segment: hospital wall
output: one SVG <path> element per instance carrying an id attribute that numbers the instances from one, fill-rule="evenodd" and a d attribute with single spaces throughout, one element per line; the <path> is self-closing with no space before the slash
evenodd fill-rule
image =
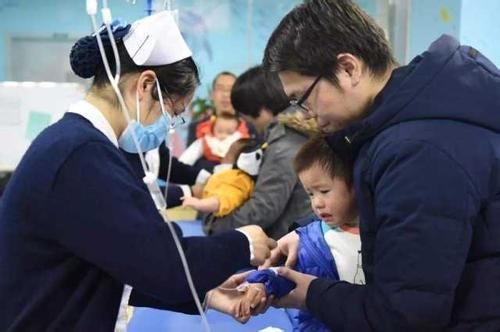
<path id="1" fill-rule="evenodd" d="M 500 0 L 462 0 L 460 39 L 465 44 L 472 45 L 495 63 L 497 67 L 500 67 Z"/>
<path id="2" fill-rule="evenodd" d="M 498 21 L 500 12 L 500 0 L 413 0 L 410 5 L 409 20 L 409 59 L 426 50 L 431 43 L 442 34 L 446 33 L 460 40 L 464 44 L 473 46 L 484 54 L 498 66 L 500 65 L 500 25 Z"/>
<path id="3" fill-rule="evenodd" d="M 266 41 L 282 17 L 292 8 L 302 1 L 296 0 L 216 0 L 179 0 L 173 2 L 176 8 L 180 8 L 180 26 L 201 68 L 202 86 L 199 90 L 199 95 L 205 96 L 215 74 L 222 70 L 229 70 L 239 74 L 248 67 L 261 61 Z M 28 72 L 24 77 L 36 77 L 39 72 L 43 73 L 43 69 L 54 65 L 63 67 L 67 74 L 68 79 L 75 79 L 71 73 L 66 55 L 52 48 L 40 48 L 28 69 L 13 66 L 20 56 L 34 58 L 31 54 L 16 55 L 12 50 L 14 45 L 13 40 L 26 39 L 47 39 L 47 45 L 57 40 L 67 41 L 67 45 L 90 31 L 90 22 L 85 12 L 85 1 L 41 0 L 0 0 L 0 81 L 14 79 L 17 70 Z M 407 60 L 425 50 L 429 44 L 443 33 L 448 33 L 477 48 L 491 58 L 496 64 L 500 64 L 500 43 L 495 42 L 500 34 L 500 25 L 494 22 L 495 14 L 500 12 L 500 0 L 411 0 L 409 4 Z M 129 21 L 145 15 L 146 0 L 137 0 L 137 5 L 132 5 L 123 0 L 110 1 L 115 19 L 119 17 Z M 356 0 L 372 16 L 378 17 L 381 3 L 385 0 Z M 397 0 L 396 3 L 406 0 Z"/>
<path id="4" fill-rule="evenodd" d="M 238 74 L 250 66 L 257 64 L 261 61 L 266 42 L 274 29 L 285 14 L 302 1 L 296 0 L 281 0 L 277 1 L 259 0 L 179 0 L 173 2 L 175 8 L 180 8 L 180 27 L 192 50 L 201 70 L 202 86 L 198 91 L 198 95 L 206 96 L 212 79 L 219 71 L 228 70 Z M 66 80 L 78 81 L 71 72 L 66 54 L 62 53 L 61 47 L 54 47 L 58 41 L 67 48 L 79 37 L 91 31 L 90 21 L 85 11 L 85 1 L 39 0 L 0 0 L 0 81 L 13 80 L 20 76 L 22 80 L 50 80 L 51 67 L 63 67 Z M 135 6 L 123 0 L 110 1 L 113 17 L 131 21 L 145 15 L 146 0 L 137 0 Z M 372 15 L 376 14 L 375 0 L 359 0 L 360 5 Z M 16 51 L 15 47 L 20 40 L 26 40 L 26 45 L 35 45 L 37 51 L 29 52 Z M 29 66 L 18 62 L 23 58 Z M 42 43 L 34 44 L 34 40 L 38 40 Z M 164 1 L 156 1 L 157 6 Z"/>
<path id="5" fill-rule="evenodd" d="M 461 6 L 462 0 L 413 0 L 410 5 L 409 32 L 409 55 L 408 59 L 410 59 L 426 50 L 430 44 L 442 34 L 448 34 L 458 39 L 460 36 L 461 12 Z"/>
<path id="6" fill-rule="evenodd" d="M 300 1 L 296 0 L 283 0 L 277 1 L 257 0 L 251 1 L 250 11 L 247 0 L 181 0 L 173 2 L 175 8 L 180 8 L 180 24 L 181 30 L 191 48 L 200 67 L 203 86 L 199 91 L 203 96 L 209 87 L 212 79 L 219 71 L 226 70 L 239 74 L 248 67 L 259 63 L 262 59 L 264 48 L 267 40 L 281 18 Z M 20 38 L 45 40 L 47 45 L 55 45 L 55 41 L 65 42 L 69 45 L 80 36 L 87 34 L 91 31 L 90 21 L 85 11 L 85 1 L 42 0 L 0 0 L 0 80 L 12 80 L 17 74 L 13 70 L 17 57 L 12 59 L 14 40 L 18 42 Z M 137 0 L 135 6 L 123 0 L 109 1 L 113 14 L 113 18 L 121 18 L 130 22 L 145 15 L 146 0 Z M 55 65 L 64 66 L 68 77 L 72 76 L 67 57 L 65 63 L 61 63 L 63 59 L 54 51 L 54 56 L 38 56 L 39 65 L 32 65 L 33 76 L 42 71 L 39 67 Z M 40 53 L 47 55 L 50 51 L 40 49 Z"/>

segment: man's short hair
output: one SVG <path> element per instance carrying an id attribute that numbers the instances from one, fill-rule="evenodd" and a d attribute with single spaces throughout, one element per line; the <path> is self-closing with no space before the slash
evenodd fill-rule
<path id="1" fill-rule="evenodd" d="M 262 108 L 266 108 L 276 115 L 290 104 L 283 90 L 278 77 L 275 73 L 266 73 L 261 66 L 256 66 L 249 69 L 239 76 L 233 86 L 231 93 L 231 102 L 236 111 L 254 118 L 258 117 Z"/>
<path id="2" fill-rule="evenodd" d="M 382 30 L 369 15 L 364 12 L 352 0 L 307 0 L 302 4 L 296 7 L 284 17 L 271 36 L 266 47 L 263 64 L 266 70 L 276 72 L 288 70 L 296 72 L 302 75 L 316 77 L 321 76 L 338 86 L 336 74 L 338 67 L 337 56 L 342 53 L 349 53 L 361 59 L 367 66 L 371 73 L 377 76 L 383 75 L 394 61 L 389 44 Z"/>
<path id="3" fill-rule="evenodd" d="M 222 76 L 230 76 L 236 79 L 237 77 L 234 73 L 227 71 L 221 71 L 223 72 L 219 72 L 215 77 L 212 82 L 212 90 L 214 90 L 217 83 L 217 80 Z"/>
<path id="4" fill-rule="evenodd" d="M 320 136 L 316 136 L 309 139 L 298 151 L 294 159 L 294 169 L 297 175 L 304 171 L 308 170 L 316 164 L 322 168 L 328 176 L 332 178 L 336 177 L 345 181 L 349 186 L 352 185 L 352 163 L 347 158 L 343 158 L 332 150 L 327 143 L 324 137 Z"/>

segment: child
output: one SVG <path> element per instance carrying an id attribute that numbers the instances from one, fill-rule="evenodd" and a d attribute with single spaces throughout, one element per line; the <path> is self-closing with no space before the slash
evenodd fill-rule
<path id="1" fill-rule="evenodd" d="M 212 116 L 210 120 L 198 127 L 196 135 L 197 139 L 184 152 L 179 159 L 182 162 L 189 165 L 193 165 L 201 158 L 208 160 L 212 166 L 219 164 L 228 151 L 230 146 L 236 141 L 241 138 L 249 138 L 248 129 L 239 119 L 236 115 L 228 113 L 222 113 L 217 116 Z"/>
<path id="2" fill-rule="evenodd" d="M 262 149 L 266 146 L 258 147 L 253 139 L 240 139 L 232 145 L 229 152 L 224 161 L 230 165 L 235 164 L 232 168 L 216 173 L 210 177 L 203 191 L 203 198 L 187 197 L 183 198 L 183 206 L 191 207 L 202 212 L 213 212 L 218 218 L 228 214 L 248 200 L 254 188 L 255 182 L 253 178 L 257 175 L 262 159 L 263 152 Z"/>
<path id="3" fill-rule="evenodd" d="M 329 147 L 324 139 L 319 137 L 311 139 L 304 144 L 298 152 L 294 161 L 294 168 L 299 178 L 310 198 L 312 208 L 317 218 L 306 226 L 294 230 L 299 234 L 300 242 L 296 270 L 320 277 L 325 277 L 335 280 L 341 280 L 358 284 L 364 284 L 364 275 L 361 268 L 360 253 L 361 243 L 357 226 L 358 220 L 354 191 L 351 185 L 352 170 L 350 165 L 335 154 Z M 272 269 L 255 272 L 246 279 L 249 283 L 246 287 L 258 287 L 269 295 L 280 297 L 285 295 L 295 287 L 294 283 L 277 275 Z M 329 331 L 325 326 L 306 311 L 300 310 L 295 318 L 295 331 Z"/>

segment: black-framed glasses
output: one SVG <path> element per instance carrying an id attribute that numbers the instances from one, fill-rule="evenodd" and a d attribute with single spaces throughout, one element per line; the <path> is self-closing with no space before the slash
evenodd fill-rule
<path id="1" fill-rule="evenodd" d="M 296 110 L 298 107 L 302 112 L 307 113 L 311 113 L 311 110 L 304 105 L 303 105 L 307 100 L 315 87 L 320 80 L 322 76 L 320 75 L 319 75 L 301 97 L 297 100 L 291 100 L 290 102 L 290 106 L 284 111 L 287 111 Z"/>
<path id="2" fill-rule="evenodd" d="M 174 114 L 170 116 L 163 114 L 163 116 L 172 118 L 171 119 L 170 128 L 173 129 L 183 125 L 187 122 L 181 114 L 185 112 L 186 107 L 183 107 L 181 111 L 177 112 L 175 108 L 176 101 L 172 98 L 171 98 L 170 94 L 166 88 L 163 88 L 164 92 L 162 93 L 160 85 L 158 80 L 156 80 L 157 85 L 156 87 L 158 95 L 158 99 L 162 100 L 163 107 L 162 108 L 162 112 L 164 111 L 164 107 L 169 106 L 168 103 L 169 100 L 172 104 L 172 109 Z M 162 96 L 165 95 L 165 97 Z"/>

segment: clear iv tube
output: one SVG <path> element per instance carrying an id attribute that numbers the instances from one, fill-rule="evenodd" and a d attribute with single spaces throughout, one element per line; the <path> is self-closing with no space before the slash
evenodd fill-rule
<path id="1" fill-rule="evenodd" d="M 111 43 L 115 59 L 116 67 L 115 77 L 113 78 L 101 38 L 98 30 L 94 12 L 89 14 L 96 37 L 107 76 L 116 94 L 127 123 L 130 123 L 130 118 L 128 114 L 128 109 L 124 101 L 118 86 L 118 82 L 120 75 L 120 62 L 115 41 L 110 26 L 111 17 L 109 9 L 107 6 L 107 1 L 103 0 L 104 9 L 103 14 L 106 27 Z M 176 232 L 167 217 L 166 221 L 173 238 L 181 259 L 188 283 L 190 289 L 201 318 L 205 331 L 210 332 L 210 328 L 197 294 L 191 275 L 185 254 Z M 133 131 L 131 131 L 132 137 L 138 151 L 142 167 L 146 175 L 150 173 L 146 165 L 137 137 Z M 87 8 L 97 7 L 96 1 L 91 1 L 87 0 Z M 169 170 L 167 176 L 167 183 L 169 182 L 170 174 L 171 157 L 170 155 Z M 166 206 L 166 200 L 164 200 L 162 205 Z"/>
<path id="2" fill-rule="evenodd" d="M 166 9 L 170 11 L 171 9 L 171 0 L 164 0 L 163 7 L 163 9 Z"/>
<path id="3" fill-rule="evenodd" d="M 128 112 L 128 109 L 124 101 L 118 86 L 118 82 L 114 78 L 112 75 L 109 64 L 99 32 L 97 26 L 96 20 L 94 15 L 90 15 L 93 28 L 95 32 L 101 56 L 105 69 L 107 75 L 111 85 L 114 90 L 120 104 L 123 113 L 126 119 L 127 123 L 131 122 Z M 141 152 L 139 143 L 134 131 L 131 131 L 132 138 L 137 149 Z M 139 155 L 142 167 L 146 173 L 147 167 L 144 158 L 143 154 L 139 152 Z M 117 63 L 116 68 L 119 68 L 118 64 L 119 62 L 119 57 L 117 57 L 115 61 Z M 110 39 L 114 41 L 114 39 L 111 32 Z M 117 77 L 121 76 L 119 75 L 117 70 Z M 108 32 L 109 35 L 109 29 Z"/>
<path id="4" fill-rule="evenodd" d="M 181 260 L 185 273 L 188 283 L 190 289 L 198 311 L 200 314 L 201 319 L 205 332 L 211 332 L 210 327 L 200 301 L 198 297 L 197 293 L 190 271 L 188 263 L 183 250 L 179 239 L 175 230 L 166 213 L 164 217 L 169 228 L 171 232 L 175 243 L 178 249 Z M 171 167 L 172 161 L 172 149 L 169 152 L 169 164 L 168 166 L 166 186 L 168 185 L 170 178 Z M 165 202 L 167 199 L 168 187 L 165 187 Z"/>
<path id="5" fill-rule="evenodd" d="M 200 314 L 201 320 L 203 325 L 206 332 L 210 332 L 210 328 L 207 319 L 200 302 L 197 293 L 190 271 L 185 254 L 180 243 L 180 241 L 166 213 L 165 212 L 164 217 L 174 239 L 174 241 L 178 249 L 181 260 L 189 286 L 191 291 L 197 308 Z M 168 165 L 166 181 L 165 194 L 164 201 L 167 202 L 168 190 L 168 184 L 170 183 L 171 167 L 172 163 L 173 139 L 166 137 L 169 143 L 168 147 L 169 151 L 169 161 Z M 158 81 L 157 82 L 158 95 L 161 103 L 163 102 L 163 98 L 161 90 Z M 171 133 L 173 133 L 173 127 L 167 129 L 167 135 L 170 136 Z M 163 109 L 163 103 L 162 105 L 162 111 Z"/>
<path id="6" fill-rule="evenodd" d="M 111 26 L 110 27 L 111 21 L 111 14 L 110 10 L 108 6 L 107 0 L 103 0 L 103 13 L 103 17 L 106 16 L 104 13 L 106 12 L 107 13 L 107 22 L 104 22 L 106 27 L 107 32 L 110 39 L 113 53 L 115 60 L 115 74 L 114 79 L 117 85 L 118 83 L 120 78 L 121 72 L 121 63 L 118 52 L 116 44 L 116 42 L 112 33 Z"/>
<path id="7" fill-rule="evenodd" d="M 167 148 L 169 149 L 169 161 L 167 171 L 167 175 L 166 179 L 167 179 L 166 183 L 165 192 L 165 201 L 169 201 L 167 200 L 168 196 L 168 189 L 169 181 L 171 173 L 171 168 L 172 162 L 173 156 L 172 158 L 173 150 L 173 145 L 170 140 Z"/>

